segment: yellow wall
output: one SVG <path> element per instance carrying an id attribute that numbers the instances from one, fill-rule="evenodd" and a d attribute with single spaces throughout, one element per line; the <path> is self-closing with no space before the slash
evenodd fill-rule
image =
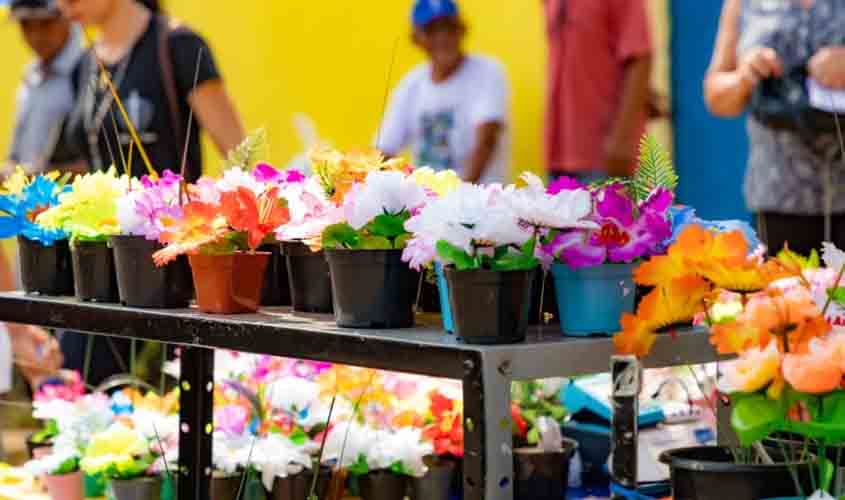
<path id="1" fill-rule="evenodd" d="M 343 148 L 370 145 L 380 117 L 388 69 L 394 44 L 398 41 L 392 85 L 422 57 L 410 42 L 408 14 L 412 0 L 238 0 L 167 0 L 171 14 L 189 23 L 209 39 L 233 96 L 249 128 L 266 127 L 270 141 L 270 160 L 282 165 L 304 149 L 291 123 L 295 113 L 306 113 L 317 123 L 320 136 Z M 512 119 L 514 135 L 513 170 L 541 170 L 541 134 L 544 86 L 545 46 L 540 0 L 461 0 L 470 28 L 468 49 L 497 56 L 505 63 L 512 88 Z M 0 76 L 0 117 L 10 117 L 0 120 L 0 151 L 8 150 L 15 86 L 27 56 L 13 23 L 0 23 L 0 42 L 4 55 L 4 70 Z M 219 160 L 211 155 L 208 166 L 215 169 Z"/>

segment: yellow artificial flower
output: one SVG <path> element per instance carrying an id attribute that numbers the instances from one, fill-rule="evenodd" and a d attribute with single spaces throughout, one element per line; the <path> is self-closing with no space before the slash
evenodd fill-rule
<path id="1" fill-rule="evenodd" d="M 782 356 L 776 342 L 772 341 L 765 349 L 753 348 L 744 351 L 739 358 L 729 363 L 725 368 L 725 375 L 732 391 L 752 393 L 762 389 L 780 377 Z M 780 390 L 775 388 L 772 395 L 779 394 Z"/>
<path id="2" fill-rule="evenodd" d="M 5 180 L 2 185 L 2 190 L 3 194 L 21 195 L 25 187 L 29 184 L 30 180 L 24 169 L 20 166 L 17 166 L 14 173 Z"/>
<path id="3" fill-rule="evenodd" d="M 456 189 L 461 184 L 462 180 L 454 170 L 443 170 L 438 172 L 429 167 L 416 168 L 410 177 L 418 184 L 437 194 L 438 197 L 443 197 Z"/>
<path id="4" fill-rule="evenodd" d="M 113 467 L 119 471 L 128 469 L 134 463 L 135 457 L 145 454 L 149 451 L 149 444 L 140 433 L 121 424 L 114 424 L 107 430 L 94 436 L 86 450 L 84 456 L 80 462 L 81 469 L 88 474 L 99 474 Z"/>

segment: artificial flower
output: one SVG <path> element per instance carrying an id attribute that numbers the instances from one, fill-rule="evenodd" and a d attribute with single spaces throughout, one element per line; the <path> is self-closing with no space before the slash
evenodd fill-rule
<path id="1" fill-rule="evenodd" d="M 90 443 L 85 450 L 80 466 L 82 470 L 91 475 L 106 473 L 120 477 L 122 473 L 133 473 L 137 476 L 142 474 L 146 470 L 146 466 L 139 472 L 135 472 L 136 458 L 149 453 L 149 443 L 140 433 L 121 424 L 115 424 L 105 431 L 94 436 Z"/>
<path id="2" fill-rule="evenodd" d="M 561 176 L 549 184 L 547 191 L 550 195 L 555 195 L 564 191 L 570 191 L 586 189 L 588 187 L 573 177 Z"/>
<path id="3" fill-rule="evenodd" d="M 183 207 L 182 217 L 173 219 L 166 218 L 162 219 L 163 231 L 160 236 L 160 242 L 167 246 L 156 252 L 153 257 L 157 265 L 162 266 L 174 260 L 180 255 L 198 251 L 201 246 L 218 241 L 227 234 L 228 228 L 225 217 L 221 214 L 218 206 L 196 201 L 191 201 Z"/>
<path id="4" fill-rule="evenodd" d="M 59 204 L 38 215 L 36 219 L 37 223 L 51 229 L 61 229 L 69 233 L 72 240 L 89 240 L 100 241 L 109 236 L 121 233 L 117 213 L 117 200 L 124 196 L 132 188 L 137 190 L 137 181 L 133 182 L 127 175 L 118 177 L 116 170 L 113 166 L 107 172 L 96 172 L 77 177 L 72 185 L 72 189 L 59 195 Z"/>
<path id="5" fill-rule="evenodd" d="M 751 393 L 766 387 L 780 375 L 781 361 L 782 354 L 773 340 L 764 348 L 755 347 L 742 352 L 739 359 L 726 363 L 724 369 L 725 376 L 732 392 L 742 392 Z"/>
<path id="6" fill-rule="evenodd" d="M 69 192 L 71 187 L 55 180 L 56 176 L 50 174 L 37 176 L 29 179 L 20 168 L 4 184 L 4 194 L 0 195 L 0 238 L 7 238 L 19 235 L 29 240 L 36 241 L 49 246 L 56 241 L 67 237 L 67 233 L 60 227 L 56 228 L 47 227 L 37 222 L 37 217 L 45 211 L 59 204 L 59 195 Z"/>
<path id="7" fill-rule="evenodd" d="M 828 242 L 822 243 L 822 258 L 826 267 L 835 271 L 839 272 L 845 268 L 845 252 L 837 248 L 834 244 Z"/>
<path id="8" fill-rule="evenodd" d="M 360 230 L 380 215 L 398 216 L 404 213 L 409 213 L 424 205 L 427 199 L 425 189 L 409 177 L 400 172 L 393 171 L 369 173 L 364 182 L 353 187 L 346 196 L 344 204 L 344 211 L 346 219 L 351 227 L 356 230 Z"/>
<path id="9" fill-rule="evenodd" d="M 284 201 L 278 197 L 278 187 L 273 187 L 258 194 L 244 187 L 239 187 L 235 191 L 223 192 L 221 200 L 221 211 L 231 228 L 237 231 L 246 233 L 249 250 L 255 251 L 268 235 L 272 233 L 281 225 L 289 220 L 289 213 Z"/>
<path id="10" fill-rule="evenodd" d="M 346 195 L 355 184 L 363 182 L 369 173 L 379 171 L 399 171 L 407 174 L 413 169 L 401 159 L 386 160 L 380 152 L 374 150 L 361 152 L 342 153 L 338 151 L 324 148 L 314 148 L 309 153 L 309 158 L 312 168 L 328 196 L 338 205 L 342 205 Z"/>
<path id="11" fill-rule="evenodd" d="M 160 178 L 154 180 L 145 175 L 141 180 L 141 187 L 131 190 L 117 200 L 117 217 L 122 233 L 128 235 L 143 236 L 149 240 L 158 240 L 164 227 L 161 219 L 175 219 L 182 216 L 181 203 L 187 195 L 181 190 L 182 178 L 167 169 Z"/>
<path id="12" fill-rule="evenodd" d="M 373 471 L 378 470 L 390 470 L 400 474 L 416 477 L 423 477 L 427 471 L 423 458 L 433 452 L 432 445 L 422 439 L 421 430 L 407 427 L 393 431 L 384 430 L 376 431 L 373 444 L 367 452 L 366 456 L 369 469 Z"/>
<path id="13" fill-rule="evenodd" d="M 517 218 L 523 223 L 534 228 L 557 229 L 572 229 L 576 228 L 591 229 L 599 228 L 595 222 L 584 219 L 591 213 L 592 205 L 592 198 L 588 190 L 563 190 L 555 194 L 548 194 L 542 180 L 535 175 L 525 172 L 520 178 L 527 183 L 527 187 L 509 192 L 505 199 Z"/>
<path id="14" fill-rule="evenodd" d="M 447 397 L 439 391 L 435 390 L 429 393 L 432 423 L 423 428 L 423 436 L 432 442 L 435 455 L 451 455 L 459 458 L 464 456 L 464 440 L 462 410 L 461 402 Z"/>
<path id="15" fill-rule="evenodd" d="M 784 378 L 795 390 L 808 394 L 826 394 L 841 387 L 843 374 L 841 340 L 831 341 L 827 339 L 815 339 L 809 342 L 806 351 L 797 353 L 791 352 L 784 356 L 782 369 Z M 834 346 L 834 342 L 839 346 Z"/>
<path id="16" fill-rule="evenodd" d="M 462 182 L 457 173 L 453 170 L 446 170 L 436 171 L 429 167 L 416 168 L 411 175 L 411 179 L 419 185 L 433 193 L 438 197 L 442 197 L 448 194 L 457 188 Z"/>

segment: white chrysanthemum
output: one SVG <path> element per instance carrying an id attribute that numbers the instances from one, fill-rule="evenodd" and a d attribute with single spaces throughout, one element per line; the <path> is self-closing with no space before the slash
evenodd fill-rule
<path id="1" fill-rule="evenodd" d="M 592 201 L 590 193 L 586 190 L 566 190 L 554 195 L 548 194 L 540 178 L 530 173 L 524 173 L 521 178 L 527 183 L 527 187 L 508 193 L 504 198 L 519 220 L 533 227 L 555 229 L 590 228 L 596 228 L 597 224 L 591 221 L 582 220 L 592 212 Z"/>
<path id="2" fill-rule="evenodd" d="M 828 242 L 822 243 L 822 256 L 825 266 L 838 272 L 845 267 L 845 252 L 837 248 L 834 244 Z"/>
<path id="3" fill-rule="evenodd" d="M 357 462 L 359 456 L 368 457 L 371 448 L 375 445 L 376 433 L 372 428 L 362 425 L 356 422 L 344 422 L 332 427 L 327 437 L 323 457 L 323 462 L 339 461 L 343 450 L 343 460 L 339 467 L 349 467 Z M 346 445 L 344 449 L 344 441 L 346 441 Z M 349 430 L 347 439 L 347 428 Z"/>
<path id="4" fill-rule="evenodd" d="M 356 186 L 347 195 L 344 210 L 348 223 L 356 230 L 361 229 L 376 217 L 383 214 L 398 214 L 406 210 L 411 211 L 425 204 L 427 197 L 426 190 L 412 179 L 400 172 L 392 171 L 385 172 L 373 172 L 368 175 L 364 183 Z"/>
<path id="5" fill-rule="evenodd" d="M 406 427 L 393 432 L 389 431 L 377 431 L 374 443 L 367 456 L 368 465 L 371 470 L 385 470 L 397 463 L 401 464 L 407 473 L 415 477 L 421 477 L 425 475 L 427 469 L 422 458 L 433 453 L 433 448 L 430 442 L 423 442 L 420 429 Z"/>
<path id="6" fill-rule="evenodd" d="M 320 392 L 320 386 L 312 381 L 297 377 L 285 377 L 273 381 L 268 384 L 265 391 L 269 403 L 273 408 L 294 413 L 300 413 L 309 408 L 314 402 L 318 400 Z"/>

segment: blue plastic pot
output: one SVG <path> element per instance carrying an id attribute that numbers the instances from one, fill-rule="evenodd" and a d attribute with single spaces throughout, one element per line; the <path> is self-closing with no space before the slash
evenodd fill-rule
<path id="1" fill-rule="evenodd" d="M 449 293 L 448 286 L 443 269 L 442 265 L 435 262 L 434 267 L 436 273 L 440 302 L 443 327 L 446 332 L 450 333 L 454 333 L 454 327 L 450 302 L 449 301 Z"/>
<path id="2" fill-rule="evenodd" d="M 620 318 L 624 312 L 634 312 L 635 296 L 635 286 L 633 280 L 633 264 L 606 264 L 590 268 L 572 269 L 563 264 L 555 263 L 552 267 L 559 310 L 562 331 L 567 335 L 572 336 L 612 335 L 620 330 Z"/>

